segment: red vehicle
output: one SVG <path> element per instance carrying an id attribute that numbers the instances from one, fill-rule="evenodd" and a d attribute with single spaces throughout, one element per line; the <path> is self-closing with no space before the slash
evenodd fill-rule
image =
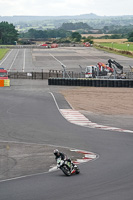
<path id="1" fill-rule="evenodd" d="M 41 44 L 43 45 L 39 45 L 41 46 L 48 47 L 48 44 Z"/>
<path id="2" fill-rule="evenodd" d="M 85 72 L 85 77 L 88 78 L 95 78 L 98 74 L 98 72 L 100 76 L 106 76 L 108 72 L 109 74 L 110 72 L 113 73 L 114 72 L 113 68 L 112 68 L 107 65 L 103 63 L 99 62 L 96 66 L 92 65 L 93 66 L 87 66 Z"/>
<path id="3" fill-rule="evenodd" d="M 82 43 L 87 47 L 92 47 L 92 45 L 88 42 L 84 42 L 86 43 Z"/>
<path id="4" fill-rule="evenodd" d="M 8 74 L 7 70 L 3 69 L 5 68 L 0 68 L 0 79 L 8 79 Z"/>
<path id="5" fill-rule="evenodd" d="M 110 67 L 107 65 L 103 63 L 100 62 L 98 63 L 99 71 L 103 71 L 104 70 L 108 72 L 113 72 L 114 71 L 112 67 Z"/>
<path id="6" fill-rule="evenodd" d="M 58 44 L 54 43 L 52 45 L 51 43 L 51 48 L 57 48 L 58 46 Z"/>

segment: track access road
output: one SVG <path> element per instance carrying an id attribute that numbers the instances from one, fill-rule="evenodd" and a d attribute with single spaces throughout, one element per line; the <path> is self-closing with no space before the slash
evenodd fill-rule
<path id="1" fill-rule="evenodd" d="M 70 123 L 64 119 L 57 108 L 53 99 L 49 91 L 54 93 L 60 108 L 67 108 L 68 106 L 67 102 L 60 96 L 56 90 L 47 87 L 44 83 L 35 81 L 31 82 L 23 87 L 20 79 L 18 82 L 12 83 L 12 87 L 8 89 L 1 88 L 0 103 L 0 125 L 1 129 L 0 138 L 1 141 L 12 141 L 42 144 L 48 144 L 73 148 L 80 149 L 97 153 L 99 157 L 97 160 L 80 165 L 81 174 L 69 177 L 64 176 L 61 171 L 49 172 L 44 171 L 44 174 L 29 176 L 17 179 L 0 182 L 0 199 L 5 200 L 41 200 L 45 199 L 52 200 L 89 200 L 131 200 L 133 196 L 133 152 L 133 134 L 129 133 L 123 133 L 93 129 L 88 128 L 75 125 Z"/>

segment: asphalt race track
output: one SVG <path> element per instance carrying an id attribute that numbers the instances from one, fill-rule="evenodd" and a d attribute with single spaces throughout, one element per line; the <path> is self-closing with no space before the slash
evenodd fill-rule
<path id="1" fill-rule="evenodd" d="M 25 81 L 21 80 L 12 80 L 11 88 L 0 88 L 0 142 L 5 141 L 14 141 L 23 143 L 42 144 L 46 144 L 58 146 L 74 148 L 94 152 L 99 155 L 98 159 L 79 165 L 81 173 L 78 175 L 74 175 L 70 177 L 67 177 L 60 171 L 49 172 L 44 169 L 44 173 L 2 181 L 0 181 L 0 199 L 3 200 L 63 200 L 132 200 L 133 196 L 133 133 L 124 133 L 100 130 L 83 127 L 69 123 L 60 113 L 50 93 L 51 91 L 58 99 L 58 104 L 59 108 L 68 108 L 69 106 L 62 96 L 58 95 L 58 89 L 47 86 L 46 81 L 29 80 Z M 31 58 L 27 58 L 29 63 L 33 63 Z M 26 62 L 24 66 L 28 66 Z M 4 61 L 9 63 L 9 60 Z M 115 56 L 112 53 L 111 56 Z M 119 58 L 124 59 L 120 56 Z"/>
<path id="2" fill-rule="evenodd" d="M 83 68 L 83 71 L 87 65 L 95 65 L 99 62 L 107 63 L 108 59 L 112 59 L 115 60 L 125 67 L 123 68 L 129 71 L 130 70 L 129 65 L 133 66 L 132 65 L 132 58 L 125 57 L 123 56 L 117 55 L 102 51 L 93 48 L 81 47 L 72 47 L 68 48 L 62 47 L 63 48 L 51 49 L 23 49 L 25 48 L 19 49 L 12 49 L 0 63 L 0 67 L 3 67 L 9 71 L 14 72 L 18 71 L 21 72 L 43 72 L 41 71 L 47 72 L 50 70 L 63 70 L 61 63 L 65 65 L 67 70 L 77 72 L 81 72 L 79 65 Z"/>

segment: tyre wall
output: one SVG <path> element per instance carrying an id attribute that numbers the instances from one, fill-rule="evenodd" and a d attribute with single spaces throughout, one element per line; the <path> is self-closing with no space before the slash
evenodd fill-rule
<path id="1" fill-rule="evenodd" d="M 133 88 L 133 80 L 129 79 L 130 80 L 124 79 L 125 80 L 115 79 L 110 80 L 98 79 L 71 79 L 55 78 L 49 78 L 48 81 L 48 85 L 54 85 L 71 86 L 82 86 L 99 87 L 122 87 Z"/>

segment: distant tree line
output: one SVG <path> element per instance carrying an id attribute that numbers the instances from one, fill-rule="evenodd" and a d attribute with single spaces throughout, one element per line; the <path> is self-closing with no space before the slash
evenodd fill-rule
<path id="1" fill-rule="evenodd" d="M 14 44 L 16 40 L 17 42 L 18 38 L 18 34 L 17 30 L 16 30 L 14 25 L 12 24 L 7 23 L 9 22 L 1 22 L 0 25 L 0 44 Z"/>
<path id="2" fill-rule="evenodd" d="M 87 42 L 93 43 L 92 39 L 94 39 L 92 37 L 84 38 L 81 35 L 82 31 L 85 33 L 89 32 L 91 28 L 90 26 L 89 26 L 85 23 L 80 22 L 76 23 L 63 23 L 61 27 L 57 29 L 39 30 L 34 29 L 32 28 L 27 31 L 28 32 L 23 32 L 18 34 L 18 31 L 16 30 L 14 25 L 7 22 L 1 22 L 0 25 L 0 44 L 14 44 L 18 39 L 18 37 L 24 39 L 24 38 L 31 39 L 35 39 L 35 40 L 39 39 L 44 40 L 49 38 L 58 39 L 58 42 L 80 42 L 81 40 Z M 129 42 L 133 42 L 133 25 L 129 25 L 131 26 L 125 26 L 125 30 L 124 31 L 124 27 L 117 26 L 116 25 L 114 29 L 114 26 L 104 26 L 103 30 L 102 28 L 101 31 L 102 33 L 111 34 L 113 34 L 111 36 L 109 35 L 102 36 L 102 38 L 111 39 L 127 38 Z M 77 30 L 74 32 L 70 31 L 69 29 L 73 30 Z"/>
<path id="3" fill-rule="evenodd" d="M 101 28 L 96 30 L 92 27 L 87 24 L 88 23 L 79 22 L 77 23 L 63 23 L 61 27 L 60 28 L 60 29 L 67 30 L 71 31 L 74 30 L 78 31 L 80 34 L 84 34 L 86 33 L 90 34 L 94 33 L 99 34 L 105 33 L 103 34 L 114 34 L 117 40 L 117 38 L 119 34 L 119 38 L 126 37 L 129 35 L 127 34 L 133 30 L 133 25 L 121 26 L 123 25 L 113 25 L 111 24 L 107 26 L 107 25 L 103 27 L 101 24 Z"/>
<path id="4" fill-rule="evenodd" d="M 34 39 L 43 38 L 41 39 L 52 38 L 59 38 L 57 37 L 64 38 L 69 37 L 71 36 L 71 32 L 63 30 L 64 29 L 55 29 L 51 30 L 53 29 L 46 30 L 42 31 L 44 30 L 29 29 L 31 30 L 27 30 L 29 31 L 25 33 L 20 33 L 19 36 L 21 38 L 27 38 L 31 39 L 30 38 Z"/>
<path id="5" fill-rule="evenodd" d="M 81 38 L 82 38 L 81 34 L 77 33 L 79 32 L 74 32 L 66 31 L 61 29 L 47 30 L 44 31 L 40 30 L 30 29 L 29 31 L 25 33 L 21 33 L 20 36 L 21 39 L 29 39 L 30 41 L 30 39 L 34 40 L 41 39 L 39 40 L 52 39 L 50 38 L 56 39 L 59 43 L 66 42 L 64 43 L 69 43 L 73 41 L 74 42 L 80 42 Z M 20 40 L 22 41 L 24 40 Z M 25 41 L 24 42 L 25 44 Z"/>
<path id="6" fill-rule="evenodd" d="M 116 25 L 118 26 L 114 25 L 116 26 L 112 25 L 110 26 L 104 26 L 103 29 L 101 29 L 103 33 L 110 34 L 120 34 L 124 37 L 128 35 L 128 33 L 133 31 L 133 25 L 124 26 Z"/>
<path id="7" fill-rule="evenodd" d="M 111 35 L 104 35 L 100 37 L 96 37 L 99 39 L 121 39 L 125 37 L 121 34 L 113 34 Z"/>
<path id="8" fill-rule="evenodd" d="M 129 42 L 133 42 L 133 31 L 129 33 L 128 36 L 128 40 Z"/>
<path id="9" fill-rule="evenodd" d="M 75 30 L 81 34 L 84 33 L 88 33 L 88 32 L 91 28 L 90 26 L 85 23 L 81 22 L 77 23 L 63 23 L 62 26 L 57 29 L 40 30 L 34 29 L 33 28 L 28 30 L 28 31 L 24 33 L 25 32 L 20 33 L 20 38 L 36 38 L 34 39 L 41 38 L 56 38 L 58 37 L 63 38 L 70 37 L 72 34 L 72 30 Z"/>
<path id="10" fill-rule="evenodd" d="M 77 23 L 63 23 L 61 27 L 60 28 L 60 29 L 67 30 L 76 30 L 80 29 L 87 30 L 94 29 L 87 24 L 88 23 L 79 22 Z"/>

